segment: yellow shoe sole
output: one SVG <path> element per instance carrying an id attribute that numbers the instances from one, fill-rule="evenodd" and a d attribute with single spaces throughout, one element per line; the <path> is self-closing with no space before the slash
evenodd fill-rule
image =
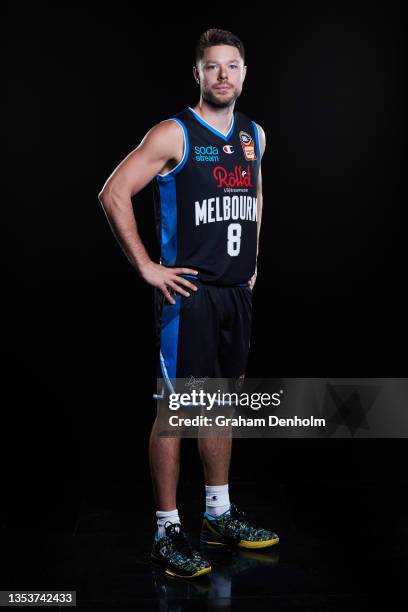
<path id="1" fill-rule="evenodd" d="M 193 578 L 204 575 L 208 573 L 212 570 L 211 566 L 209 566 L 209 567 L 198 570 L 195 574 L 191 575 L 182 575 L 175 573 L 168 569 L 165 570 L 165 573 L 172 576 L 186 579 Z"/>
<path id="2" fill-rule="evenodd" d="M 238 547 L 240 547 L 248 549 L 255 549 L 264 548 L 268 547 L 273 546 L 279 543 L 279 538 L 274 538 L 270 540 L 258 541 L 259 542 L 246 541 L 244 540 L 239 542 Z"/>
<path id="3" fill-rule="evenodd" d="M 257 549 L 269 547 L 279 544 L 279 538 L 273 538 L 275 539 L 261 541 L 257 542 L 247 541 L 244 540 L 235 545 L 235 546 L 247 549 Z M 219 547 L 223 547 L 228 546 L 228 544 L 220 542 L 203 540 L 201 542 L 209 546 Z"/>
<path id="4" fill-rule="evenodd" d="M 265 540 L 256 542 L 250 541 L 241 540 L 238 544 L 233 545 L 243 548 L 250 549 L 258 549 L 273 546 L 279 543 L 279 537 L 277 537 L 269 540 Z M 204 517 L 202 527 L 206 536 L 211 537 L 211 534 L 215 534 L 212 537 L 218 537 L 223 538 L 215 530 L 208 521 Z M 232 546 L 226 542 L 222 542 L 215 540 L 206 540 L 205 537 L 201 536 L 200 540 L 203 544 L 216 547 L 219 546 Z"/>

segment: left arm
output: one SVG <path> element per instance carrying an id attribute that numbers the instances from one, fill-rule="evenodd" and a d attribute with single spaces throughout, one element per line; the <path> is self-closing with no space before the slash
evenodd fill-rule
<path id="1" fill-rule="evenodd" d="M 259 240 L 261 224 L 262 216 L 263 201 L 262 188 L 262 178 L 261 165 L 260 163 L 259 171 L 257 187 L 257 250 L 256 257 L 258 257 L 259 245 Z M 266 140 L 265 133 L 262 127 L 257 123 L 259 134 L 259 141 L 261 152 L 261 159 L 262 159 L 266 146 Z M 253 289 L 256 280 L 257 272 L 257 267 L 254 274 L 248 282 L 249 288 Z"/>

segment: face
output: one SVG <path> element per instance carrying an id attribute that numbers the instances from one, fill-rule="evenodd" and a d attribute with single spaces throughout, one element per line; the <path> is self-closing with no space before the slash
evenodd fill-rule
<path id="1" fill-rule="evenodd" d="M 246 73 L 246 69 L 239 51 L 236 47 L 228 45 L 217 45 L 205 49 L 203 57 L 199 62 L 197 67 L 194 67 L 194 77 L 199 80 L 202 98 L 210 105 L 218 107 L 226 107 L 232 105 L 242 92 L 242 88 Z"/>

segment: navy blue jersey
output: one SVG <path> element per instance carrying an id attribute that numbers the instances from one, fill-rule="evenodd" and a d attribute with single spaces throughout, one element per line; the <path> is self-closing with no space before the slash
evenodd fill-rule
<path id="1" fill-rule="evenodd" d="M 241 112 L 234 112 L 229 132 L 225 135 L 203 120 L 192 108 L 188 108 L 167 120 L 175 120 L 182 126 L 185 140 L 183 157 L 177 166 L 167 173 L 156 175 L 153 181 L 156 224 L 161 254 L 160 263 L 170 267 L 188 267 L 198 270 L 198 277 L 202 282 L 217 285 L 230 285 L 247 282 L 255 272 L 257 243 L 257 184 L 261 158 L 257 125 Z"/>

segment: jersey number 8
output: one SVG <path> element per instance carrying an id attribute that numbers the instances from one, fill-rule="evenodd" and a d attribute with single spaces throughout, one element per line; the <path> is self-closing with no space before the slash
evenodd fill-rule
<path id="1" fill-rule="evenodd" d="M 227 242 L 227 251 L 230 256 L 237 256 L 240 251 L 241 241 L 241 237 L 242 229 L 241 224 L 237 223 L 231 223 L 228 225 Z"/>

